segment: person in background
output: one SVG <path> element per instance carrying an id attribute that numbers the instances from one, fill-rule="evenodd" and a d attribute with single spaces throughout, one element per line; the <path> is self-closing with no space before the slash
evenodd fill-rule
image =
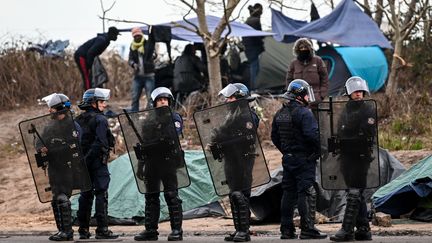
<path id="1" fill-rule="evenodd" d="M 91 71 L 93 65 L 94 59 L 100 55 L 106 50 L 109 45 L 111 41 L 116 41 L 117 37 L 120 33 L 116 27 L 109 27 L 108 31 L 107 33 L 99 34 L 95 37 L 85 42 L 85 43 L 78 47 L 74 54 L 74 59 L 77 65 L 82 77 L 84 91 L 95 87 L 93 87 Z"/>
<path id="2" fill-rule="evenodd" d="M 256 81 L 259 71 L 260 67 L 259 62 L 259 57 L 262 52 L 264 52 L 264 44 L 263 37 L 243 37 L 242 40 L 245 49 L 245 53 L 250 65 L 250 78 L 249 89 L 253 90 L 256 89 Z M 249 5 L 248 8 L 250 15 L 245 23 L 255 29 L 261 31 L 262 29 L 260 19 L 262 14 L 263 10 L 262 4 L 257 3 L 253 6 Z"/>
<path id="3" fill-rule="evenodd" d="M 300 217 L 300 229 L 301 227 L 300 239 L 323 239 L 328 236 L 320 232 L 315 226 L 316 192 L 314 187 L 316 170 L 316 162 L 320 153 L 318 125 L 316 120 L 312 113 L 307 107 L 308 103 L 314 101 L 314 95 L 313 90 L 308 83 L 300 79 L 295 79 L 289 85 L 287 91 L 284 95 L 286 102 L 283 106 L 275 115 L 272 124 L 271 138 L 273 143 L 283 155 L 282 160 L 283 171 L 282 188 L 283 191 L 281 203 L 281 239 L 297 239 L 293 220 L 295 205 L 297 204 Z"/>
<path id="4" fill-rule="evenodd" d="M 308 83 L 312 87 L 314 91 L 315 101 L 311 103 L 311 108 L 313 109 L 317 108 L 316 103 L 321 101 L 328 96 L 328 74 L 326 66 L 323 60 L 319 56 L 315 55 L 313 48 L 312 42 L 306 38 L 299 38 L 295 43 L 293 48 L 293 52 L 296 57 L 290 64 L 286 76 L 286 85 L 288 86 L 289 83 L 295 79 L 302 79 Z"/>
<path id="5" fill-rule="evenodd" d="M 139 102 L 142 92 L 143 88 L 145 89 L 147 101 L 147 107 L 149 108 L 151 105 L 151 93 L 155 87 L 155 63 L 154 65 L 155 42 L 153 37 L 150 33 L 148 41 L 145 39 L 142 31 L 140 27 L 136 27 L 131 30 L 133 39 L 130 48 L 128 63 L 133 68 L 134 72 L 132 87 L 132 102 L 130 111 L 134 112 L 139 111 Z"/>

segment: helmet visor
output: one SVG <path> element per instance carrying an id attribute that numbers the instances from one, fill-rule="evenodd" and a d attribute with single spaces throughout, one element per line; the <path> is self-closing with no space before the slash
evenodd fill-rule
<path id="1" fill-rule="evenodd" d="M 238 90 L 238 88 L 234 85 L 230 83 L 231 84 L 229 84 L 219 92 L 219 95 L 221 95 L 225 97 L 226 98 L 228 98 L 235 94 Z"/>
<path id="2" fill-rule="evenodd" d="M 110 90 L 108 89 L 100 88 L 96 88 L 94 94 L 95 99 L 98 100 L 105 100 L 105 101 L 109 100 L 110 96 Z"/>

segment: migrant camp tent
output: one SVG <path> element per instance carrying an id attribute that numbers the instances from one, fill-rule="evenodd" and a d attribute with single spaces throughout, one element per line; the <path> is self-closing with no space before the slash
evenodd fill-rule
<path id="1" fill-rule="evenodd" d="M 432 192 L 432 156 L 428 156 L 417 163 L 398 177 L 374 193 L 372 198 L 374 206 L 377 211 L 383 212 L 397 217 L 415 210 L 411 215 L 411 219 L 417 219 L 423 221 L 427 221 L 432 222 Z"/>
<path id="2" fill-rule="evenodd" d="M 299 37 L 305 37 L 322 42 L 329 42 L 343 46 L 378 46 L 382 48 L 392 48 L 389 42 L 378 27 L 375 22 L 356 5 L 354 1 L 350 0 L 342 0 L 330 14 L 314 21 L 309 23 L 295 20 L 284 15 L 279 11 L 272 9 L 272 31 L 275 32 L 275 39 L 279 41 L 286 41 L 290 42 Z"/>
<path id="3" fill-rule="evenodd" d="M 388 75 L 388 64 L 383 52 L 379 47 L 335 47 L 328 45 L 321 48 L 315 53 L 325 61 L 329 75 L 329 95 L 335 96 L 343 94 L 345 81 L 352 76 L 359 76 L 363 78 L 367 81 L 371 92 L 376 92 L 384 85 Z M 293 44 L 278 42 L 272 37 L 265 37 L 264 41 L 265 45 L 265 51 L 260 58 L 260 68 L 257 80 L 257 87 L 260 93 L 279 93 L 283 92 L 286 86 L 285 80 L 287 71 L 291 61 L 295 58 L 293 55 Z"/>

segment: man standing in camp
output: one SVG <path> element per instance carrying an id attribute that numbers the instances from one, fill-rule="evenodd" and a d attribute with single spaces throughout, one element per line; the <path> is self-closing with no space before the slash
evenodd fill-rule
<path id="1" fill-rule="evenodd" d="M 143 88 L 145 89 L 147 101 L 147 107 L 151 107 L 151 100 L 150 96 L 155 86 L 155 70 L 154 57 L 155 43 L 153 35 L 149 33 L 149 38 L 150 39 L 146 40 L 140 27 L 136 27 L 131 30 L 133 40 L 130 46 L 129 57 L 128 63 L 132 67 L 134 71 L 134 75 L 132 87 L 132 102 L 130 111 L 134 112 L 139 111 L 139 102 L 142 92 Z"/>
<path id="2" fill-rule="evenodd" d="M 338 160 L 340 164 L 340 169 L 347 188 L 347 203 L 341 229 L 335 235 L 330 237 L 330 240 L 338 242 L 355 240 L 360 241 L 368 241 L 372 240 L 369 223 L 367 216 L 367 207 L 363 189 L 368 188 L 368 172 L 370 168 L 371 162 L 375 160 L 373 153 L 375 144 L 376 130 L 376 111 L 371 104 L 365 101 L 364 98 L 369 91 L 366 81 L 359 77 L 355 76 L 348 79 L 345 84 L 346 94 L 349 99 L 341 113 L 338 124 L 337 139 L 338 139 L 336 152 L 339 152 Z M 354 233 L 354 227 L 356 227 L 356 231 Z"/>
<path id="3" fill-rule="evenodd" d="M 74 54 L 74 58 L 82 77 L 84 91 L 95 87 L 93 87 L 91 70 L 93 65 L 94 59 L 103 53 L 109 45 L 111 41 L 116 41 L 117 37 L 120 33 L 116 27 L 110 27 L 107 33 L 99 34 L 95 37 L 87 41 L 83 44 L 76 50 Z"/>
<path id="4" fill-rule="evenodd" d="M 295 43 L 293 48 L 293 52 L 296 57 L 289 65 L 288 70 L 286 77 L 286 85 L 288 86 L 289 83 L 295 79 L 302 79 L 306 81 L 313 89 L 316 102 L 311 102 L 312 109 L 316 108 L 315 103 L 323 100 L 328 94 L 328 74 L 326 66 L 322 59 L 314 53 L 312 42 L 306 38 L 299 38 Z"/>
<path id="5" fill-rule="evenodd" d="M 90 191 L 81 192 L 79 199 L 79 208 L 77 214 L 77 218 L 79 222 L 79 229 L 80 239 L 89 239 L 91 235 L 89 230 L 93 201 L 95 197 L 95 216 L 97 223 L 96 234 L 95 239 L 115 239 L 119 237 L 108 229 L 108 189 L 110 181 L 110 174 L 108 170 L 108 162 L 110 150 L 114 147 L 115 140 L 109 128 L 107 119 L 103 114 L 110 96 L 110 89 L 96 88 L 90 89 L 84 92 L 82 102 L 78 105 L 80 109 L 86 111 L 77 117 L 77 121 L 80 125 L 83 132 L 81 145 L 92 183 L 92 187 Z"/>
<path id="6" fill-rule="evenodd" d="M 256 81 L 259 71 L 260 66 L 259 63 L 259 58 L 261 53 L 264 52 L 264 44 L 263 37 L 243 37 L 242 40 L 245 49 L 245 53 L 249 63 L 250 67 L 250 82 L 249 87 L 251 90 L 256 89 Z M 255 29 L 260 31 L 262 30 L 260 18 L 263 12 L 263 8 L 261 4 L 257 3 L 253 6 L 249 5 L 248 8 L 250 15 L 245 23 Z"/>
<path id="7" fill-rule="evenodd" d="M 283 192 L 281 204 L 281 239 L 297 239 L 293 222 L 294 208 L 297 203 L 300 216 L 300 229 L 301 227 L 300 239 L 325 239 L 327 235 L 321 233 L 315 226 L 316 194 L 314 186 L 315 181 L 316 161 L 318 159 L 320 150 L 318 126 L 317 122 L 312 113 L 307 107 L 308 103 L 314 101 L 314 95 L 313 90 L 308 83 L 300 79 L 296 79 L 290 83 L 284 97 L 287 101 L 279 111 L 275 114 L 272 125 L 271 139 L 274 144 L 283 155 L 282 160 L 283 171 L 282 188 Z"/>

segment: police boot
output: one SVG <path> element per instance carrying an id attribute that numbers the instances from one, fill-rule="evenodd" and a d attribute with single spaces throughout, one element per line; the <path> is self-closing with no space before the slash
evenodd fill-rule
<path id="1" fill-rule="evenodd" d="M 91 217 L 91 213 L 93 202 L 93 198 L 94 196 L 92 191 L 82 192 L 79 201 L 79 208 L 77 212 L 77 218 L 79 223 L 79 227 L 78 231 L 79 235 L 79 239 L 88 239 L 92 236 L 89 230 L 89 226 Z"/>
<path id="2" fill-rule="evenodd" d="M 238 228 L 235 230 L 237 231 L 233 239 L 234 242 L 246 242 L 251 240 L 250 237 L 250 233 L 249 229 L 250 225 L 250 213 L 248 199 L 244 196 L 242 192 L 237 192 L 237 191 L 232 193 L 233 200 L 236 205 L 238 209 Z"/>
<path id="3" fill-rule="evenodd" d="M 71 218 L 70 202 L 66 196 L 65 194 L 64 197 L 59 198 L 59 202 L 52 202 L 53 210 L 56 222 L 57 227 L 59 231 L 55 234 L 49 237 L 49 240 L 54 241 L 69 241 L 73 240 L 73 234 Z"/>
<path id="4" fill-rule="evenodd" d="M 289 226 L 281 225 L 280 230 L 281 234 L 280 239 L 297 239 L 298 235 L 295 232 L 295 228 L 292 224 L 292 226 Z"/>
<path id="5" fill-rule="evenodd" d="M 154 241 L 158 240 L 158 236 L 159 234 L 157 230 L 158 228 L 158 224 L 160 213 L 160 208 L 159 193 L 154 193 L 150 194 L 146 194 L 145 197 L 145 230 L 141 232 L 137 235 L 134 238 L 135 241 Z"/>
<path id="6" fill-rule="evenodd" d="M 120 236 L 118 234 L 114 234 L 111 230 L 108 229 L 108 196 L 107 192 L 104 192 L 96 196 L 96 200 L 101 200 L 96 205 L 96 215 L 97 227 L 95 231 L 96 235 L 95 236 L 96 239 L 116 239 Z M 103 197 L 102 199 L 97 197 Z"/>
<path id="7" fill-rule="evenodd" d="M 183 217 L 182 212 L 182 202 L 178 195 L 177 191 L 169 191 L 164 194 L 165 199 L 168 205 L 169 212 L 170 218 L 170 223 L 172 231 L 168 236 L 168 241 L 179 241 L 183 240 L 183 238 L 182 233 L 183 235 L 182 226 L 182 221 Z"/>
<path id="8" fill-rule="evenodd" d="M 360 199 L 358 194 L 355 194 L 349 193 L 347 197 L 347 202 L 344 216 L 341 229 L 337 231 L 335 235 L 330 237 L 331 242 L 332 241 L 340 242 L 349 241 L 353 241 L 354 239 L 354 227 L 356 223 L 356 221 Z"/>
<path id="9" fill-rule="evenodd" d="M 327 237 L 327 235 L 320 232 L 315 226 L 315 219 L 316 197 L 316 192 L 313 186 L 312 186 L 305 190 L 305 195 L 299 197 L 299 207 L 298 207 L 301 219 L 300 221 L 301 227 L 300 239 L 323 239 Z"/>
<path id="10" fill-rule="evenodd" d="M 367 217 L 367 209 L 366 202 L 362 198 L 360 205 L 358 214 L 356 222 L 356 230 L 354 233 L 354 237 L 356 241 L 371 241 L 372 239 L 372 235 L 370 230 L 369 221 Z"/>
<path id="11" fill-rule="evenodd" d="M 229 197 L 230 201 L 231 211 L 233 219 L 234 227 L 235 227 L 235 231 L 224 238 L 225 241 L 233 241 L 234 238 L 238 231 L 239 225 L 239 221 L 238 208 L 233 199 L 232 194 L 230 194 Z"/>

